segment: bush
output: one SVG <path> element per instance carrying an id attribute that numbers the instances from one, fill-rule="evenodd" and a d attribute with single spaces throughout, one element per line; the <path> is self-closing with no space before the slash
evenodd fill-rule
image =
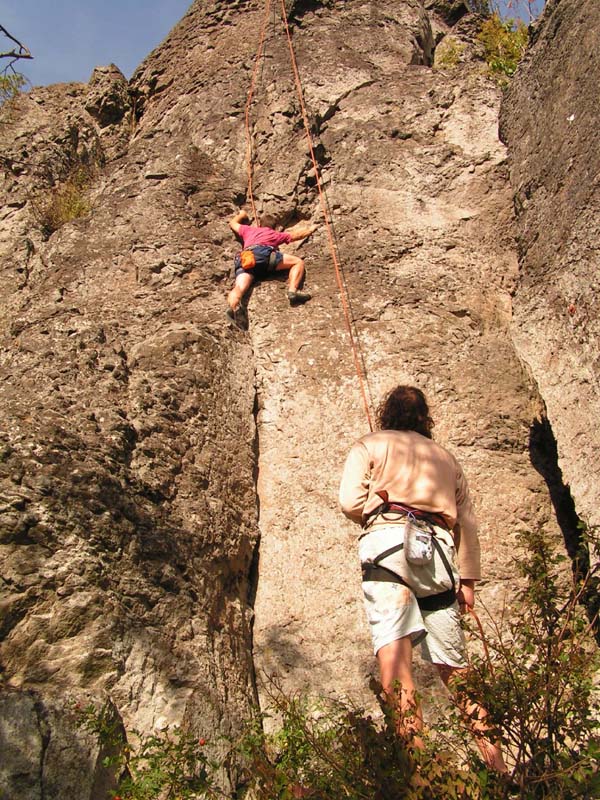
<path id="1" fill-rule="evenodd" d="M 491 74 L 503 83 L 515 73 L 517 66 L 525 51 L 528 41 L 528 31 L 526 25 L 522 22 L 516 23 L 510 19 L 502 21 L 499 15 L 495 13 L 483 22 L 481 30 L 477 37 L 479 42 L 483 45 L 485 59 Z"/>
<path id="2" fill-rule="evenodd" d="M 280 728 L 272 735 L 265 735 L 260 724 L 255 727 L 253 737 L 245 735 L 241 746 L 246 762 L 246 789 L 252 800 L 288 800 L 305 797 L 320 800 L 343 798 L 350 800 L 418 800 L 422 798 L 482 798 L 477 776 L 456 764 L 450 754 L 415 751 L 396 735 L 393 722 L 390 718 L 382 725 L 360 709 L 339 701 L 321 699 L 312 703 L 301 697 L 289 698 L 278 692 L 271 696 L 272 708 L 280 722 Z"/>
<path id="3" fill-rule="evenodd" d="M 444 69 L 451 69 L 457 67 L 462 61 L 465 45 L 451 36 L 447 35 L 435 49 L 434 64 L 435 68 Z"/>
<path id="4" fill-rule="evenodd" d="M 67 178 L 48 192 L 46 196 L 33 204 L 35 213 L 45 235 L 49 236 L 65 224 L 86 215 L 91 209 L 91 204 L 87 196 L 93 177 L 93 172 L 89 166 L 79 165 L 71 171 Z"/>
<path id="5" fill-rule="evenodd" d="M 6 72 L 0 75 L 0 107 L 6 102 L 16 96 L 27 82 L 25 77 L 22 74 L 14 72 Z"/>
<path id="6" fill-rule="evenodd" d="M 513 777 L 523 798 L 552 798 L 556 799 L 600 797 L 600 705 L 598 701 L 598 686 L 594 684 L 600 665 L 599 653 L 593 638 L 593 624 L 587 618 L 581 603 L 588 587 L 594 581 L 593 574 L 565 589 L 564 563 L 567 557 L 555 554 L 542 534 L 530 534 L 522 538 L 528 555 L 514 566 L 526 581 L 525 587 L 516 593 L 514 605 L 518 611 L 512 612 L 500 623 L 491 620 L 494 636 L 485 639 L 485 653 L 475 659 L 461 689 L 487 709 L 512 764 Z"/>
<path id="7" fill-rule="evenodd" d="M 78 710 L 80 726 L 96 736 L 104 755 L 103 766 L 111 771 L 118 786 L 117 790 L 109 793 L 110 800 L 157 800 L 164 797 L 174 800 L 186 800 L 220 798 L 225 796 L 210 776 L 217 773 L 220 765 L 209 761 L 205 749 L 206 741 L 179 729 L 160 736 L 142 736 L 134 731 L 127 737 L 119 718 L 115 716 L 114 705 L 108 703 L 99 710 L 93 704 Z"/>
<path id="8" fill-rule="evenodd" d="M 258 714 L 237 740 L 221 741 L 227 751 L 226 758 L 211 762 L 206 753 L 207 742 L 180 731 L 158 737 L 135 737 L 136 746 L 129 744 L 109 714 L 98 713 L 91 705 L 83 714 L 83 724 L 100 738 L 104 752 L 111 752 L 116 776 L 121 776 L 118 788 L 110 797 L 125 800 L 211 800 L 228 796 L 220 787 L 218 776 L 223 770 L 240 775 L 235 797 L 250 800 L 339 800 L 502 800 L 510 795 L 525 800 L 570 800 L 600 797 L 600 711 L 595 681 L 600 663 L 599 653 L 580 602 L 591 578 L 570 585 L 563 566 L 565 557 L 556 555 L 541 533 L 522 537 L 525 555 L 514 566 L 522 587 L 514 596 L 515 612 L 507 612 L 500 621 L 491 618 L 492 635 L 479 634 L 484 649 L 454 689 L 487 709 L 493 732 L 501 741 L 511 774 L 503 777 L 487 769 L 474 749 L 468 722 L 458 711 L 441 713 L 425 739 L 425 750 L 416 750 L 396 735 L 394 720 L 386 717 L 382 723 L 351 704 L 337 700 L 287 696 L 276 686 L 271 686 L 269 714 L 278 722 L 273 733 L 264 732 L 264 715 Z"/>

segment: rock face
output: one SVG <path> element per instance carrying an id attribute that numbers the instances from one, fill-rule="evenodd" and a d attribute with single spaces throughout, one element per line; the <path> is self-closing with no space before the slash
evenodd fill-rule
<path id="1" fill-rule="evenodd" d="M 337 511 L 337 487 L 344 458 L 353 440 L 369 430 L 348 333 L 352 331 L 371 409 L 384 391 L 401 382 L 421 385 L 431 401 L 438 440 L 452 449 L 465 468 L 479 514 L 486 575 L 481 597 L 495 610 L 512 575 L 516 532 L 533 528 L 558 533 L 544 481 L 530 462 L 530 428 L 544 404 L 511 339 L 512 300 L 519 278 L 505 149 L 496 136 L 500 93 L 481 71 L 461 4 L 379 1 L 286 3 L 331 228 L 324 222 L 278 3 L 240 2 L 197 3 L 126 85 L 115 67 L 95 71 L 90 83 L 34 90 L 3 112 L 0 241 L 4 294 L 0 314 L 0 402 L 4 411 L 0 456 L 3 639 L 0 654 L 7 695 L 20 691 L 27 726 L 34 729 L 40 708 L 59 708 L 66 696 L 110 698 L 127 727 L 150 731 L 181 723 L 208 736 L 235 731 L 248 715 L 266 675 L 275 675 L 284 688 L 348 694 L 375 709 L 369 678 L 375 670 L 362 609 L 355 529 Z M 321 227 L 297 252 L 305 257 L 312 302 L 290 309 L 280 279 L 259 284 L 250 298 L 248 333 L 224 325 L 224 305 L 236 243 L 225 222 L 248 197 L 246 118 L 251 132 L 252 182 L 259 215 L 269 210 L 286 225 L 309 217 Z M 39 221 L 41 202 L 82 163 L 92 167 L 91 212 L 44 237 Z M 465 46 L 460 70 L 433 70 L 434 46 L 450 30 Z M 96 798 L 94 756 L 87 751 L 87 779 L 69 793 L 73 798 Z M 67 735 L 70 723 L 57 716 L 38 746 L 42 760 L 51 743 Z M 266 45 L 249 107 L 248 94 L 262 22 Z M 52 796 L 40 770 L 20 799 Z M 333 264 L 338 257 L 350 318 L 348 327 Z M 21 766 L 1 778 L 8 787 Z M 10 736 L 8 714 L 0 734 Z"/>
<path id="2" fill-rule="evenodd" d="M 222 285 L 229 272 L 222 251 L 224 209 L 231 206 L 231 170 L 213 160 L 185 133 L 137 126 L 126 156 L 110 158 L 125 129 L 129 140 L 134 121 L 126 108 L 120 123 L 102 125 L 89 113 L 101 106 L 94 80 L 92 87 L 66 86 L 33 91 L 8 110 L 2 129 L 4 169 L 2 239 L 4 297 L 1 316 L 2 380 L 2 667 L 8 684 L 37 691 L 40 698 L 110 695 L 128 725 L 148 730 L 186 722 L 193 728 L 228 733 L 247 715 L 254 696 L 248 597 L 251 592 L 252 561 L 258 535 L 255 484 L 254 370 L 250 342 L 222 330 Z M 79 164 L 93 162 L 98 176 L 91 191 L 92 213 L 64 226 L 44 242 L 32 197 L 42 196 Z"/>
<path id="3" fill-rule="evenodd" d="M 502 106 L 501 135 L 510 148 L 510 175 L 514 193 L 521 270 L 514 300 L 513 336 L 517 349 L 540 389 L 558 443 L 559 461 L 565 480 L 569 484 L 579 512 L 589 524 L 600 524 L 597 477 L 600 467 L 600 433 L 596 421 L 600 415 L 599 384 L 600 368 L 599 353 L 600 331 L 597 309 L 600 299 L 598 283 L 600 229 L 599 218 L 600 134 L 597 123 L 597 89 L 600 67 L 597 44 L 600 19 L 600 7 L 592 0 L 550 0 L 535 36 L 535 40 Z"/>
<path id="4" fill-rule="evenodd" d="M 8 689 L 0 695 L 0 743 L 2 754 L 0 766 L 0 785 L 3 797 L 40 799 L 66 796 L 107 798 L 109 790 L 116 788 L 114 777 L 103 763 L 110 751 L 99 747 L 96 737 L 83 731 L 77 724 L 77 717 L 73 710 L 65 708 L 64 698 L 55 703 L 42 701 L 32 692 L 22 692 Z"/>

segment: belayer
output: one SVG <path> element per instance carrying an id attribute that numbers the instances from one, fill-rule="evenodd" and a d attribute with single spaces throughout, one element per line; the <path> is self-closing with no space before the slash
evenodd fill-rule
<path id="1" fill-rule="evenodd" d="M 359 549 L 363 578 L 364 602 L 386 701 L 396 714 L 396 731 L 417 747 L 424 746 L 420 734 L 424 722 L 413 679 L 412 648 L 420 642 L 424 659 L 435 665 L 444 684 L 452 691 L 453 680 L 467 668 L 465 636 L 460 624 L 460 614 L 474 607 L 474 582 L 480 578 L 480 548 L 475 517 L 464 472 L 452 454 L 432 440 L 433 423 L 424 394 L 416 387 L 398 386 L 385 397 L 377 412 L 378 431 L 365 435 L 353 445 L 346 459 L 339 494 L 343 514 L 362 526 Z M 500 747 L 489 738 L 486 709 L 455 692 L 455 700 L 467 717 L 486 765 L 500 772 L 507 771 Z"/>
<path id="2" fill-rule="evenodd" d="M 305 275 L 304 261 L 300 257 L 279 251 L 280 245 L 304 239 L 316 230 L 316 224 L 284 231 L 277 231 L 274 217 L 264 217 L 262 226 L 253 226 L 241 222 L 249 217 L 245 211 L 241 209 L 229 222 L 230 227 L 242 241 L 242 251 L 235 256 L 235 283 L 228 295 L 227 317 L 241 327 L 245 327 L 247 322 L 246 309 L 242 303 L 242 299 L 256 279 L 262 279 L 280 271 L 289 270 L 288 300 L 291 306 L 302 304 L 311 299 L 311 294 L 299 290 Z"/>

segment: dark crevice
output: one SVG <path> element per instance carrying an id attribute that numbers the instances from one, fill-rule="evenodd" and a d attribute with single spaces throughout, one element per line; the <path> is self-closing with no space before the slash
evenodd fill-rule
<path id="1" fill-rule="evenodd" d="M 260 451 L 259 442 L 259 429 L 258 422 L 259 402 L 257 389 L 255 388 L 253 415 L 255 427 L 255 433 L 253 443 L 253 484 L 255 488 L 256 516 L 256 520 L 260 519 L 260 497 L 258 493 L 259 455 Z M 260 545 L 260 531 L 258 531 L 257 537 L 253 549 L 248 578 L 248 595 L 247 600 L 250 607 L 254 608 L 255 601 L 258 585 L 258 568 Z"/>
<path id="2" fill-rule="evenodd" d="M 253 610 L 255 602 L 258 586 L 259 565 L 260 545 L 260 534 L 259 534 L 254 545 L 251 558 L 248 575 L 248 582 L 247 603 Z"/>
<path id="3" fill-rule="evenodd" d="M 322 0 L 292 0 L 292 2 L 286 1 L 286 11 L 290 20 L 297 22 L 301 20 L 307 14 L 316 12 L 332 4 Z"/>
<path id="4" fill-rule="evenodd" d="M 558 464 L 558 455 L 557 444 L 549 420 L 544 415 L 531 424 L 529 442 L 530 458 L 532 465 L 543 478 L 547 485 L 557 521 L 562 534 L 566 550 L 571 560 L 574 579 L 579 585 L 589 575 L 591 564 L 585 524 L 577 513 L 575 505 L 569 486 L 564 483 L 561 469 Z M 600 645 L 600 622 L 598 618 L 600 610 L 600 599 L 599 595 L 600 581 L 597 576 L 592 575 L 588 580 L 581 599 L 593 628 L 596 640 Z"/>
<path id="5" fill-rule="evenodd" d="M 576 559 L 581 541 L 580 531 L 581 521 L 575 509 L 575 505 L 569 487 L 563 482 L 562 473 L 558 464 L 558 457 L 557 446 L 550 423 L 546 417 L 534 420 L 530 430 L 529 448 L 531 462 L 535 469 L 544 479 L 548 488 L 558 524 L 561 530 L 567 551 L 571 559 Z"/>
<path id="6" fill-rule="evenodd" d="M 45 709 L 39 699 L 32 695 L 40 740 L 41 746 L 38 773 L 38 782 L 40 794 L 39 796 L 40 800 L 44 800 L 46 796 L 45 775 L 45 763 L 51 736 L 50 730 Z"/>
<path id="7" fill-rule="evenodd" d="M 249 623 L 250 673 L 250 679 L 254 702 L 257 708 L 259 705 L 259 697 L 257 676 L 254 655 L 254 607 L 258 588 L 259 574 L 260 542 L 261 535 L 258 529 L 252 552 L 251 560 L 248 571 L 247 599 Z M 259 426 L 258 422 L 259 404 L 258 390 L 255 385 L 253 414 L 255 429 L 253 444 L 253 484 L 255 488 L 256 520 L 260 520 L 260 497 L 258 491 L 259 459 L 260 448 L 259 439 Z"/>
<path id="8" fill-rule="evenodd" d="M 260 452 L 258 429 L 258 392 L 255 386 L 254 393 L 254 406 L 252 413 L 254 420 L 254 439 L 252 446 L 254 461 L 253 473 L 252 478 L 254 486 L 254 494 L 256 502 L 256 520 L 260 519 L 260 497 L 258 493 L 258 460 Z M 247 601 L 249 606 L 253 609 L 258 589 L 258 564 L 260 553 L 260 531 L 258 531 L 252 550 L 252 555 L 248 572 L 248 592 Z"/>

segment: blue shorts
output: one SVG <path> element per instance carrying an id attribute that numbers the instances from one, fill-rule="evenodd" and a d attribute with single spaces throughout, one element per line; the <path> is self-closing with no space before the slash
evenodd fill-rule
<path id="1" fill-rule="evenodd" d="M 241 274 L 249 274 L 258 279 L 262 279 L 275 272 L 283 259 L 283 253 L 269 246 L 257 245 L 246 248 L 255 254 L 256 263 L 255 267 L 249 270 L 244 269 L 241 265 L 240 258 L 240 254 L 236 255 L 234 263 L 235 267 L 235 277 Z M 274 257 L 274 263 L 270 266 L 271 257 L 272 253 Z"/>

